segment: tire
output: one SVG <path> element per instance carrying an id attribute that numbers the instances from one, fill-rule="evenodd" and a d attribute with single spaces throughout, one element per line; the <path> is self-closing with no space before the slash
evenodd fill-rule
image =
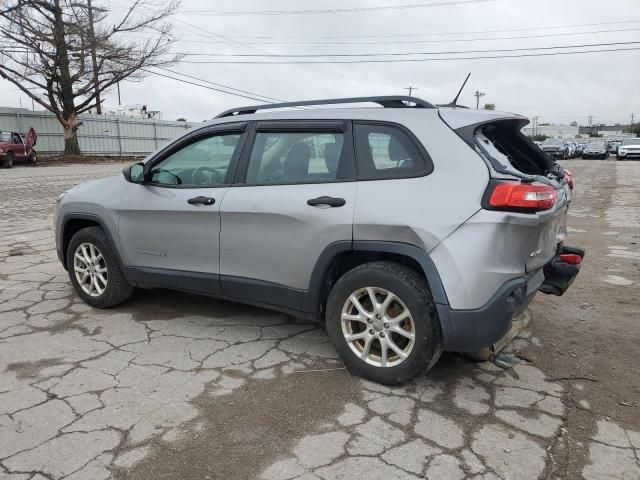
<path id="1" fill-rule="evenodd" d="M 12 168 L 14 164 L 15 158 L 15 157 L 14 153 L 10 151 L 11 152 L 7 152 L 3 165 L 4 168 Z"/>
<path id="2" fill-rule="evenodd" d="M 443 350 L 440 326 L 432 297 L 425 280 L 412 269 L 394 262 L 380 261 L 361 265 L 344 274 L 334 285 L 327 300 L 326 317 L 326 327 L 328 335 L 348 370 L 356 375 L 381 384 L 394 385 L 403 383 L 422 373 L 426 373 L 438 360 Z M 375 318 L 369 292 L 373 292 L 378 304 L 383 303 L 387 292 L 395 297 L 379 318 Z M 358 310 L 350 299 L 354 296 L 362 300 L 361 307 L 368 311 L 366 317 L 359 313 L 358 318 L 367 320 L 343 320 L 343 314 L 353 317 Z M 403 352 L 404 358 L 387 346 L 387 365 L 382 367 L 383 353 L 382 341 L 393 344 Z M 394 318 L 402 315 L 407 310 L 410 316 L 393 327 Z M 348 341 L 344 335 L 362 335 L 361 339 Z M 369 346 L 366 359 L 361 358 L 367 342 Z M 406 336 L 408 331 L 413 331 L 413 344 Z M 403 329 L 404 335 L 396 333 L 399 329 Z"/>
<path id="3" fill-rule="evenodd" d="M 37 152 L 34 150 L 32 150 L 32 151 L 28 158 L 28 162 L 31 164 L 35 164 L 37 161 Z"/>
<path id="4" fill-rule="evenodd" d="M 67 268 L 72 285 L 82 300 L 93 307 L 98 308 L 110 308 L 123 303 L 130 298 L 134 290 L 123 275 L 113 248 L 103 230 L 99 227 L 87 227 L 74 234 L 70 241 L 66 252 Z M 81 286 L 81 281 L 76 274 L 76 267 L 87 271 L 90 276 Z M 101 255 L 102 258 L 91 266 L 88 260 Z M 81 259 L 76 259 L 75 254 L 78 249 Z M 86 255 L 82 255 L 83 249 Z"/>

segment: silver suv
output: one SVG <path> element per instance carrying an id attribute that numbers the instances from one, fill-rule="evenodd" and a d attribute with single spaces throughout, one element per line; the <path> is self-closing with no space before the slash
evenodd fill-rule
<path id="1" fill-rule="evenodd" d="M 358 375 L 389 385 L 403 382 L 433 366 L 443 350 L 475 352 L 501 340 L 511 327 L 513 317 L 526 307 L 538 290 L 560 296 L 577 275 L 584 252 L 564 245 L 566 213 L 571 199 L 572 177 L 519 131 L 528 120 L 513 114 L 434 105 L 413 97 L 370 97 L 303 102 L 240 108 L 222 113 L 216 119 L 195 128 L 148 156 L 145 161 L 125 168 L 122 176 L 86 182 L 62 194 L 58 200 L 55 225 L 58 254 L 79 296 L 92 307 L 107 308 L 128 300 L 135 287 L 177 289 L 261 306 L 322 322 L 346 366 Z M 380 108 L 284 109 L 279 107 L 375 102 Z"/>

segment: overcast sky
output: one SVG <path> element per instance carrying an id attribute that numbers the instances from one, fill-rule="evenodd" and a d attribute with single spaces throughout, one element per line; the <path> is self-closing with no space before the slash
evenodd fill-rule
<path id="1" fill-rule="evenodd" d="M 351 57 L 284 57 L 187 56 L 185 61 L 289 61 L 416 59 L 528 54 L 578 50 L 586 48 L 485 53 L 437 54 L 431 53 L 632 42 L 639 43 L 592 47 L 588 49 L 640 48 L 640 5 L 640 0 L 339 0 L 236 0 L 232 2 L 197 0 L 183 0 L 180 12 L 174 19 L 175 51 L 194 54 L 357 54 L 430 52 L 426 55 Z M 475 108 L 475 90 L 486 92 L 479 104 L 494 103 L 499 110 L 542 116 L 540 122 L 568 123 L 574 120 L 584 124 L 591 114 L 595 123 L 628 123 L 631 112 L 640 120 L 640 50 L 534 57 L 412 62 L 297 65 L 284 64 L 260 65 L 251 64 L 181 63 L 172 70 L 253 93 L 287 101 L 328 97 L 406 94 L 409 85 L 419 88 L 414 94 L 434 103 L 450 102 L 468 72 L 472 74 L 459 102 Z M 152 75 L 140 82 L 121 83 L 122 104 L 146 103 L 150 109 L 162 111 L 165 119 L 184 117 L 191 121 L 204 120 L 229 107 L 262 103 Z M 31 102 L 12 85 L 0 80 L 0 106 L 31 106 Z M 272 14 L 238 14 L 242 12 L 332 9 L 359 10 L 326 13 Z M 376 8 L 430 3 L 448 5 L 407 8 Z M 106 108 L 118 105 L 115 92 L 106 95 Z M 124 0 L 104 2 L 118 11 L 125 5 Z"/>

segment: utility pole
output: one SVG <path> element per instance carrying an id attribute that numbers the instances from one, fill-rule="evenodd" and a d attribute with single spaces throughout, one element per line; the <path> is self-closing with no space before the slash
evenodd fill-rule
<path id="1" fill-rule="evenodd" d="M 408 86 L 409 87 L 404 87 L 405 90 L 408 90 L 408 95 L 411 96 L 412 96 L 413 89 L 414 90 L 418 90 L 418 87 Z"/>
<path id="2" fill-rule="evenodd" d="M 89 25 L 90 45 L 93 73 L 93 80 L 95 93 L 96 107 L 96 112 L 99 116 L 101 113 L 101 102 L 99 84 L 98 71 L 96 38 L 94 28 L 94 12 L 91 4 L 91 0 L 87 0 L 88 17 Z"/>
<path id="3" fill-rule="evenodd" d="M 479 102 L 480 98 L 486 95 L 484 92 L 481 92 L 477 90 L 474 94 L 474 95 L 476 98 L 476 109 L 479 109 Z"/>
<path id="4" fill-rule="evenodd" d="M 538 123 L 539 117 L 537 114 L 535 117 L 534 115 L 532 119 L 533 121 L 532 129 L 533 131 L 533 136 L 536 136 L 538 132 Z"/>
<path id="5" fill-rule="evenodd" d="M 633 127 L 635 118 L 635 114 L 633 113 L 630 114 L 631 122 L 631 127 Z"/>
<path id="6" fill-rule="evenodd" d="M 117 83 L 118 102 L 118 105 L 121 106 L 121 98 L 120 93 L 119 80 Z"/>
<path id="7" fill-rule="evenodd" d="M 589 115 L 588 117 L 588 121 L 590 133 L 591 136 L 593 133 L 593 128 L 592 124 L 593 120 L 593 116 Z"/>

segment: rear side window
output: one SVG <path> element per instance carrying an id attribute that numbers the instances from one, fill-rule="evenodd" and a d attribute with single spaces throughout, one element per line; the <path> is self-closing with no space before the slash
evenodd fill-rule
<path id="1" fill-rule="evenodd" d="M 401 128 L 389 125 L 367 124 L 354 124 L 354 130 L 359 180 L 371 180 L 395 178 L 404 178 L 420 176 L 428 173 L 425 157 L 416 144 Z"/>
<path id="2" fill-rule="evenodd" d="M 347 179 L 350 174 L 343 166 L 345 162 L 344 157 L 344 134 L 332 132 L 257 132 L 249 162 L 246 180 L 246 184 L 277 184 L 331 182 Z"/>

